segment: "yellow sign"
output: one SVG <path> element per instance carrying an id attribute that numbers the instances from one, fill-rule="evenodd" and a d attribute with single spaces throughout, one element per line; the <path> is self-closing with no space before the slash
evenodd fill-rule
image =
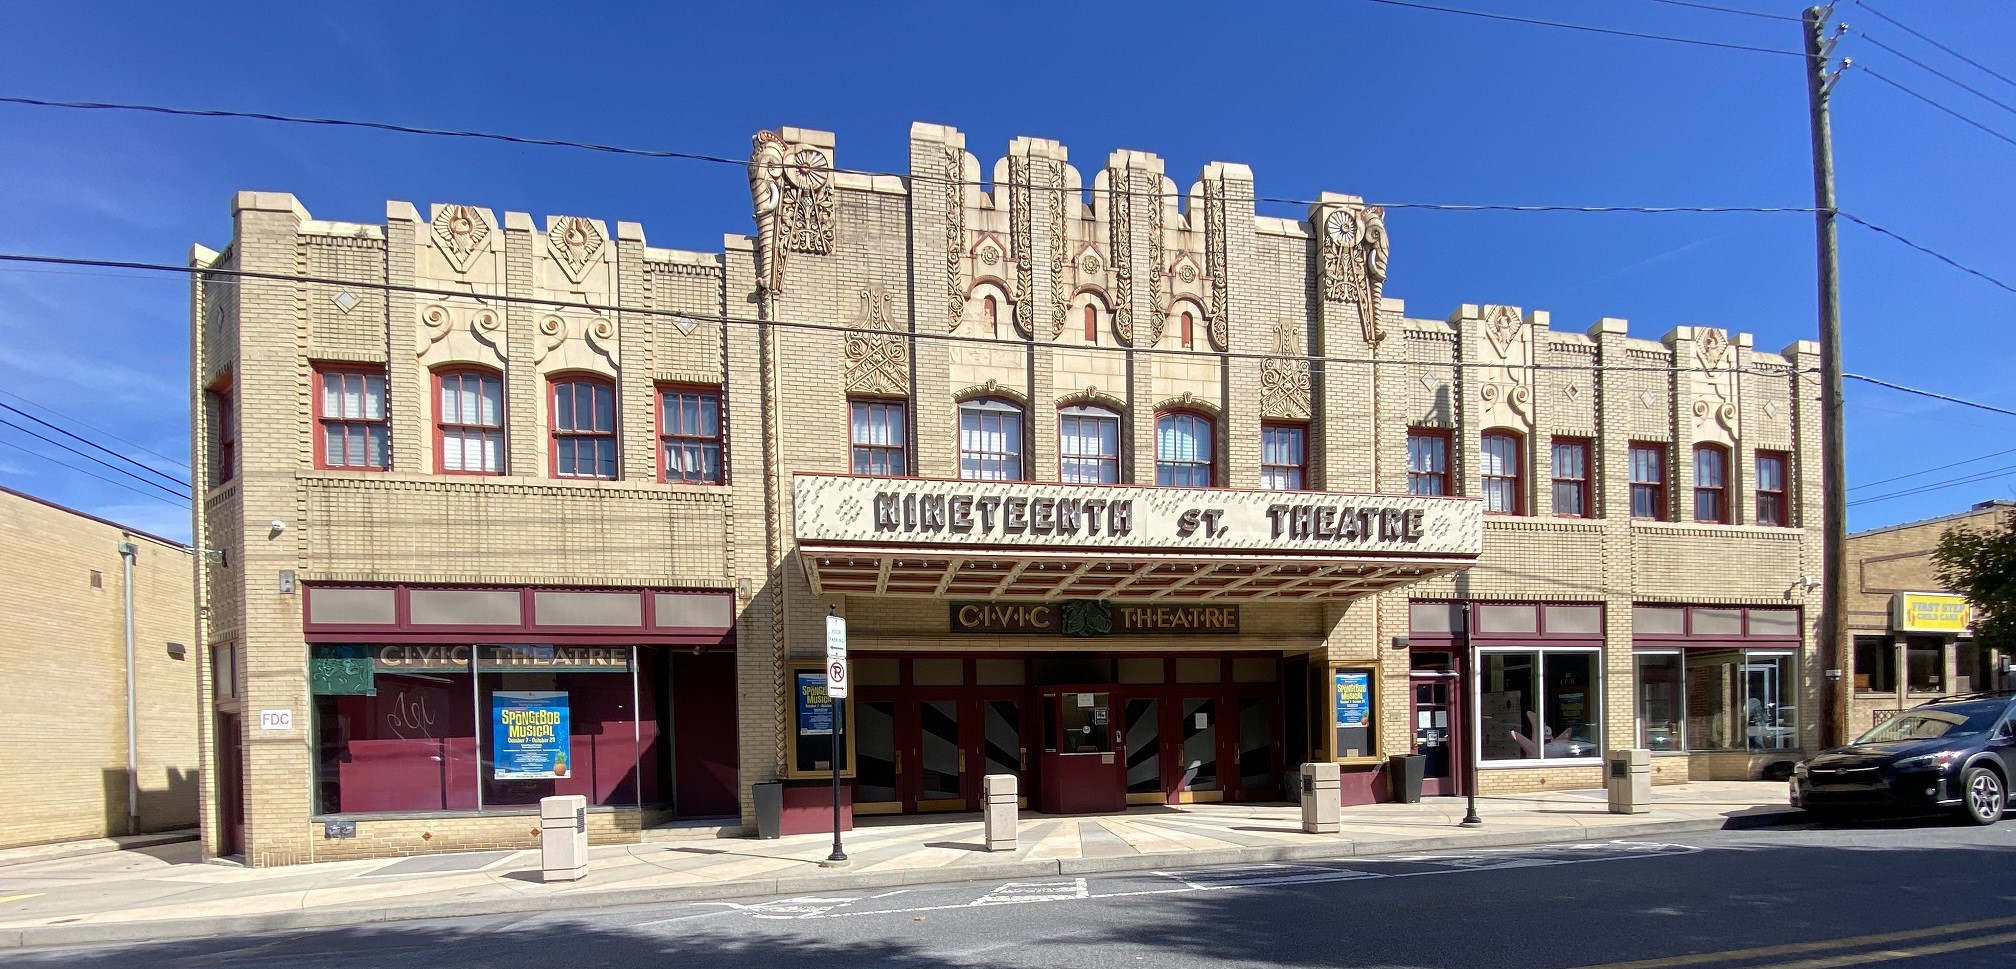
<path id="1" fill-rule="evenodd" d="M 1967 630 L 1971 621 L 1971 611 L 1964 597 L 1943 594 L 1897 593 L 1893 601 L 1893 626 L 1898 632 L 1959 633 Z"/>

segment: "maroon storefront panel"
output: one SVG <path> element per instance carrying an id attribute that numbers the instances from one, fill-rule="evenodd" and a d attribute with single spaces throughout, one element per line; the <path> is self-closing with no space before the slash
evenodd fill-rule
<path id="1" fill-rule="evenodd" d="M 512 586 L 499 587 L 335 584 L 315 583 L 303 586 L 304 636 L 309 643 L 410 643 L 475 642 L 501 644 L 631 645 L 644 644 L 721 647 L 734 645 L 735 605 L 733 593 L 723 590 L 625 589 Z M 461 593 L 483 595 L 493 604 L 515 598 L 515 608 L 504 607 L 494 621 L 436 622 L 415 619 L 414 594 Z M 598 624 L 558 615 L 553 594 L 591 594 L 614 606 L 632 608 L 637 621 Z M 541 614 L 542 593 L 547 598 L 545 618 Z M 677 609 L 661 610 L 661 599 Z"/>
<path id="2" fill-rule="evenodd" d="M 676 811 L 682 817 L 728 817 L 740 814 L 737 786 L 738 768 L 735 657 L 729 653 L 713 653 L 697 656 L 673 656 L 671 685 L 672 695 Z"/>

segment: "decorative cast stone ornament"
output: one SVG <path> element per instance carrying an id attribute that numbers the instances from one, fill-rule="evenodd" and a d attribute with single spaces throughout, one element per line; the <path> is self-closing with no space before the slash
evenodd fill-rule
<path id="1" fill-rule="evenodd" d="M 1363 335 L 1368 343 L 1375 346 L 1385 338 L 1378 316 L 1390 253 L 1390 243 L 1386 232 L 1383 206 L 1334 205 L 1319 216 L 1322 288 L 1326 301 L 1357 304 Z"/>
<path id="2" fill-rule="evenodd" d="M 946 253 L 948 330 L 956 330 L 964 317 L 967 291 L 964 268 L 966 230 L 964 222 L 966 194 L 964 183 L 964 150 L 948 144 L 944 149 L 944 168 L 946 219 Z M 995 252 L 991 246 L 983 251 L 983 259 L 990 267 L 995 260 L 986 258 L 985 254 Z"/>
<path id="3" fill-rule="evenodd" d="M 1274 353 L 1278 355 L 1265 360 L 1262 365 L 1260 381 L 1260 400 L 1262 417 L 1272 419 L 1307 420 L 1312 415 L 1310 361 L 1299 358 L 1299 348 L 1291 322 L 1284 320 L 1277 324 L 1274 334 Z"/>
<path id="4" fill-rule="evenodd" d="M 1131 228 L 1134 199 L 1128 169 L 1111 167 L 1108 171 L 1111 259 L 1114 279 L 1113 294 L 1113 325 L 1122 344 L 1131 346 L 1134 342 L 1132 301 L 1133 287 L 1132 269 L 1133 255 Z"/>
<path id="5" fill-rule="evenodd" d="M 486 354 L 498 365 L 505 364 L 507 331 L 503 328 L 501 315 L 494 308 L 455 301 L 428 304 L 419 310 L 415 352 L 421 360 L 431 363 L 445 355 L 447 360 L 474 360 Z M 445 341 L 449 344 L 440 350 L 435 349 Z"/>
<path id="6" fill-rule="evenodd" d="M 1065 185 L 1065 164 L 1060 160 L 1053 163 L 1048 205 L 1050 241 L 1051 307 L 1051 340 L 1059 339 L 1066 325 L 1069 306 L 1069 294 L 1065 277 L 1068 260 Z"/>
<path id="7" fill-rule="evenodd" d="M 696 326 L 696 322 L 689 317 L 684 315 L 680 315 L 673 318 L 672 323 L 682 336 L 690 336 Z"/>
<path id="8" fill-rule="evenodd" d="M 759 287 L 769 295 L 784 292 L 785 252 L 830 254 L 835 236 L 835 210 L 831 160 L 825 152 L 814 146 L 788 144 L 779 132 L 765 130 L 753 136 L 753 148 L 748 170 L 758 231 Z"/>
<path id="9" fill-rule="evenodd" d="M 1010 155 L 1009 165 L 1011 221 L 1010 256 L 1014 263 L 1013 291 L 1009 294 L 1015 328 L 1019 335 L 1026 338 L 1034 335 L 1032 292 L 1033 288 L 1033 198 L 1030 161 L 1026 155 Z"/>
<path id="10" fill-rule="evenodd" d="M 432 220 L 430 234 L 432 241 L 458 274 L 468 272 L 476 256 L 487 249 L 486 242 L 492 230 L 478 209 L 473 206 L 455 204 L 441 206 Z"/>
<path id="11" fill-rule="evenodd" d="M 861 312 L 848 325 L 850 329 L 844 338 L 841 376 L 844 390 L 849 393 L 906 395 L 910 393 L 909 352 L 907 342 L 898 334 L 893 312 L 893 297 L 879 284 L 872 284 L 860 292 Z"/>
<path id="12" fill-rule="evenodd" d="M 1531 431 L 1531 372 L 1532 357 L 1531 330 L 1518 307 L 1499 305 L 1483 306 L 1482 329 L 1488 345 L 1481 349 L 1482 362 L 1486 364 L 1482 374 L 1480 393 L 1488 414 L 1494 421 Z"/>
<path id="13" fill-rule="evenodd" d="M 599 370 L 612 370 L 620 363 L 617 324 L 610 318 L 598 315 L 588 317 L 547 313 L 538 320 L 535 328 L 540 336 L 533 363 L 541 364 L 572 341 L 578 341 L 606 362 L 606 366 L 596 365 L 594 361 L 577 358 L 568 363 Z"/>
<path id="14" fill-rule="evenodd" d="M 348 314 L 357 306 L 360 301 L 358 297 L 347 290 L 339 290 L 331 299 L 341 312 Z"/>
<path id="15" fill-rule="evenodd" d="M 1726 330 L 1715 328 L 1695 328 L 1696 349 L 1697 355 L 1703 368 L 1711 371 L 1720 369 L 1729 348 L 1729 340 Z"/>
<path id="16" fill-rule="evenodd" d="M 1163 228 L 1164 222 L 1164 200 L 1159 194 L 1151 194 L 1145 197 L 1146 208 L 1147 264 L 1151 269 L 1148 281 L 1149 301 L 1148 321 L 1150 328 L 1146 345 L 1153 347 L 1160 342 L 1169 309 L 1165 295 L 1165 272 Z"/>
<path id="17" fill-rule="evenodd" d="M 1081 257 L 1079 263 L 1079 271 L 1086 275 L 1095 275 L 1101 272 L 1104 266 L 1096 254 L 1088 252 Z"/>
<path id="18" fill-rule="evenodd" d="M 573 283 L 581 283 L 588 268 L 593 265 L 604 245 L 603 235 L 591 220 L 577 216 L 561 216 L 553 219 L 547 233 L 548 246 L 555 260 Z"/>
<path id="19" fill-rule="evenodd" d="M 1730 352 L 1730 340 L 1727 331 L 1719 328 L 1697 327 L 1693 329 L 1694 351 L 1699 367 L 1691 376 L 1695 397 L 1690 409 L 1696 421 L 1696 439 L 1732 444 L 1738 431 L 1738 408 L 1735 402 L 1734 354 Z"/>
<path id="20" fill-rule="evenodd" d="M 1228 320 L 1228 280 L 1227 221 L 1223 180 L 1207 178 L 1203 182 L 1204 197 L 1205 271 L 1210 283 L 1206 311 L 1210 339 L 1221 349 L 1229 347 Z"/>

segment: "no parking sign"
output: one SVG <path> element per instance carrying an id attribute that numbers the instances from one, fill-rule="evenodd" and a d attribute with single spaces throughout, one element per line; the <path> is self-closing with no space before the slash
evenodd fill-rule
<path id="1" fill-rule="evenodd" d="M 844 699 L 847 695 L 847 655 L 846 626 L 844 617 L 830 614 L 827 618 L 826 654 L 827 692 L 832 699 Z"/>

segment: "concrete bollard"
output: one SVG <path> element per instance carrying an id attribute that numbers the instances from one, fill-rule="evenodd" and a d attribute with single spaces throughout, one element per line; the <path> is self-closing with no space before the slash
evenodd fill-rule
<path id="1" fill-rule="evenodd" d="M 1018 778 L 1014 775 L 994 774 L 983 777 L 984 805 L 984 834 L 986 850 L 990 852 L 1018 850 Z"/>
<path id="2" fill-rule="evenodd" d="M 1625 814 L 1648 813 L 1651 799 L 1651 751 L 1644 749 L 1619 749 L 1610 751 L 1607 759 L 1605 782 L 1610 813 Z"/>
<path id="3" fill-rule="evenodd" d="M 1338 833 L 1341 829 L 1341 798 L 1339 765 L 1329 762 L 1302 763 L 1300 770 L 1300 792 L 1302 815 L 1302 828 L 1305 833 L 1319 834 Z"/>
<path id="4" fill-rule="evenodd" d="M 578 880 L 584 876 L 587 864 L 588 838 L 586 831 L 586 798 L 580 794 L 543 797 L 540 802 L 540 822 L 542 869 L 542 881 L 547 882 Z"/>

